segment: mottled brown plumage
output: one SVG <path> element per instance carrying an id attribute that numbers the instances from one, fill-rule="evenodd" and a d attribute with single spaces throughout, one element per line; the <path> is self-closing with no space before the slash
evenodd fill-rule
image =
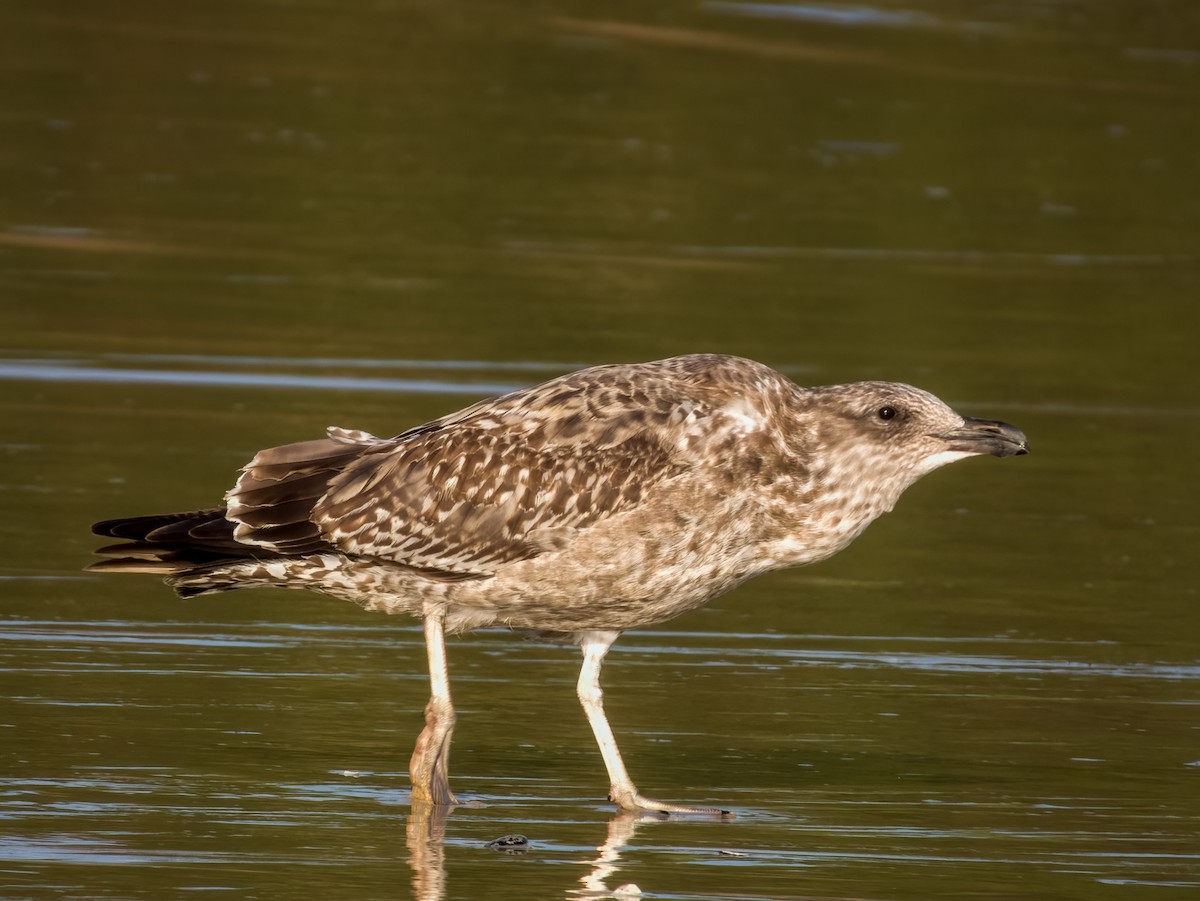
<path id="1" fill-rule="evenodd" d="M 626 774 L 600 706 L 599 669 L 605 652 L 621 631 L 675 617 L 763 571 L 815 562 L 843 549 L 922 475 L 957 458 L 983 453 L 1001 456 L 1028 452 L 1023 434 L 1001 422 L 965 419 L 928 393 L 885 381 L 802 389 L 764 365 L 723 355 L 692 355 L 652 363 L 595 367 L 484 402 L 384 440 L 356 430 L 329 429 L 329 437 L 263 450 L 246 467 L 220 509 L 98 522 L 95 532 L 127 542 L 103 548 L 94 570 L 160 573 L 184 597 L 244 587 L 308 588 L 353 601 L 368 609 L 423 617 L 435 689 L 413 763 L 414 797 L 453 802 L 446 777 L 453 712 L 445 676 L 442 633 L 493 625 L 565 635 L 583 645 L 586 660 L 578 689 L 609 768 L 613 798 L 624 807 L 690 811 L 640 796 Z"/>

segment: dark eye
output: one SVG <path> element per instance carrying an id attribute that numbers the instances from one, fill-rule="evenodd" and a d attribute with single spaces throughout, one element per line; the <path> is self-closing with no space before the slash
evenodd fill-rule
<path id="1" fill-rule="evenodd" d="M 880 420 L 892 420 L 897 414 L 897 410 L 891 406 L 883 406 L 877 410 L 877 415 Z"/>

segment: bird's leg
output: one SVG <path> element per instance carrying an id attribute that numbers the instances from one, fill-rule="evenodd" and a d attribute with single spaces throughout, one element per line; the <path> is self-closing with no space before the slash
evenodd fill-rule
<path id="1" fill-rule="evenodd" d="M 731 817 L 732 813 L 723 809 L 693 807 L 654 800 L 641 795 L 628 774 L 603 708 L 603 694 L 599 681 L 602 662 L 609 649 L 620 633 L 615 631 L 586 632 L 581 642 L 584 658 L 577 687 L 578 696 L 598 743 L 610 780 L 610 799 L 625 810 L 642 810 L 675 813 L 702 814 Z"/>
<path id="2" fill-rule="evenodd" d="M 431 687 L 431 697 L 425 709 L 425 727 L 418 738 L 410 762 L 412 802 L 442 805 L 458 804 L 458 800 L 450 789 L 448 778 L 449 754 L 455 718 L 455 714 L 451 699 L 446 660 L 444 636 L 444 610 L 430 607 L 426 609 L 424 617 L 424 631 L 428 657 Z"/>

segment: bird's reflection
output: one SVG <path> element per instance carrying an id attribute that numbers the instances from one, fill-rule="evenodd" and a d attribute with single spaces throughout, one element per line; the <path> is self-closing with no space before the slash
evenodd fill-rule
<path id="1" fill-rule="evenodd" d="M 407 820 L 406 839 L 410 854 L 409 861 L 413 871 L 413 897 L 418 901 L 440 901 L 445 897 L 446 881 L 444 843 L 447 820 L 454 807 L 414 801 Z M 642 893 L 636 885 L 626 883 L 611 887 L 619 870 L 621 850 L 630 842 L 641 823 L 662 818 L 640 812 L 620 811 L 608 820 L 606 838 L 597 848 L 597 855 L 588 861 L 589 871 L 578 880 L 580 887 L 567 889 L 566 899 L 631 898 Z"/>
<path id="2" fill-rule="evenodd" d="M 583 887 L 568 891 L 567 898 L 589 899 L 611 897 L 623 898 L 641 896 L 641 890 L 634 884 L 623 884 L 613 888 L 608 887 L 607 882 L 617 871 L 621 851 L 633 837 L 639 824 L 647 819 L 645 814 L 635 811 L 620 811 L 609 820 L 606 840 L 597 847 L 598 856 L 590 862 L 590 871 L 579 879 Z"/>
<path id="3" fill-rule="evenodd" d="M 444 840 L 447 819 L 453 807 L 446 805 L 437 805 L 414 800 L 406 824 L 406 840 L 410 855 L 410 864 L 413 870 L 413 896 L 416 901 L 441 901 L 445 893 Z"/>

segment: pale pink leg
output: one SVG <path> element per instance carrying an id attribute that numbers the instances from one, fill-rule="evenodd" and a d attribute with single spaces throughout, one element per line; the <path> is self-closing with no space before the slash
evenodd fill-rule
<path id="1" fill-rule="evenodd" d="M 413 801 L 441 805 L 457 804 L 458 800 L 450 789 L 448 775 L 450 746 L 456 717 L 451 699 L 446 660 L 444 636 L 444 610 L 430 608 L 425 612 L 424 629 L 430 671 L 431 697 L 425 709 L 426 725 L 417 740 L 410 762 L 410 773 Z"/>
<path id="2" fill-rule="evenodd" d="M 610 780 L 610 799 L 624 809 L 656 811 L 670 813 L 705 814 L 732 818 L 731 812 L 717 808 L 693 807 L 654 800 L 641 795 L 628 774 L 603 708 L 603 694 L 599 680 L 602 662 L 609 649 L 620 633 L 615 631 L 587 632 L 581 642 L 584 658 L 577 687 L 578 696 L 597 740 Z"/>

